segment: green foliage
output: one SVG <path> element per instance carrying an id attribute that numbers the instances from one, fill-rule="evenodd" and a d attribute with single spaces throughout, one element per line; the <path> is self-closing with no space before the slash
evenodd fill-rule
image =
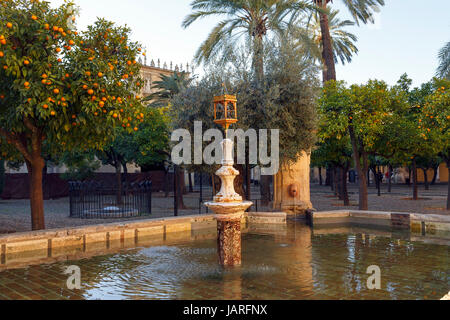
<path id="1" fill-rule="evenodd" d="M 96 170 L 100 169 L 100 163 L 95 157 L 93 153 L 83 152 L 66 152 L 61 158 L 59 162 L 66 165 L 67 171 L 60 175 L 62 179 L 70 181 L 83 181 L 87 180 L 93 176 Z"/>
<path id="2" fill-rule="evenodd" d="M 332 40 L 334 58 L 336 63 L 340 62 L 343 64 L 351 62 L 354 55 L 358 53 L 358 48 L 356 47 L 357 37 L 353 34 L 345 30 L 346 27 L 354 25 L 354 22 L 347 20 L 341 21 L 338 16 L 339 14 L 339 10 L 331 10 L 328 17 L 329 21 L 329 29 Z M 310 20 L 302 16 L 293 26 L 292 30 L 290 32 L 297 41 L 298 47 L 304 49 L 313 59 L 322 63 L 322 56 L 323 46 L 319 12 L 315 12 Z"/>
<path id="3" fill-rule="evenodd" d="M 174 97 L 172 110 L 175 128 L 184 128 L 193 133 L 194 121 L 203 121 L 204 130 L 211 128 L 220 128 L 213 122 L 214 118 L 212 104 L 213 97 L 220 94 L 224 91 L 237 95 L 238 103 L 238 114 L 239 122 L 232 128 L 245 130 L 252 129 L 280 129 L 280 157 L 282 162 L 295 161 L 301 151 L 309 151 L 316 141 L 315 133 L 317 129 L 315 98 L 319 84 L 316 74 L 317 69 L 305 62 L 297 56 L 292 44 L 286 43 L 281 44 L 271 43 L 265 59 L 265 66 L 264 87 L 260 88 L 252 80 L 252 73 L 245 60 L 241 55 L 235 55 L 227 68 L 221 66 L 207 70 L 205 76 L 199 82 L 194 84 Z"/>
<path id="4" fill-rule="evenodd" d="M 433 93 L 427 97 L 418 121 L 419 120 L 422 139 L 420 142 L 430 144 L 434 151 L 440 154 L 447 162 L 450 161 L 450 81 L 446 80 L 435 80 L 435 87 L 437 87 Z"/>
<path id="5" fill-rule="evenodd" d="M 135 62 L 140 49 L 138 44 L 129 41 L 130 30 L 104 20 L 99 20 L 85 32 L 78 34 L 72 27 L 73 4 L 67 2 L 55 9 L 51 8 L 48 2 L 18 0 L 2 1 L 0 8 L 0 34 L 1 40 L 0 53 L 0 129 L 3 157 L 7 159 L 24 159 L 31 162 L 33 154 L 41 153 L 40 149 L 43 142 L 47 142 L 48 153 L 53 155 L 67 150 L 85 148 L 101 148 L 114 132 L 114 127 L 124 124 L 131 124 L 127 128 L 131 132 L 139 121 L 136 117 L 140 112 L 141 104 L 132 92 L 139 91 L 140 85 L 139 72 L 141 67 Z"/>
<path id="6" fill-rule="evenodd" d="M 182 24 L 185 29 L 196 21 L 203 18 L 215 16 L 221 17 L 225 16 L 226 18 L 220 21 L 213 29 L 206 40 L 202 44 L 199 48 L 195 56 L 198 62 L 209 62 L 220 54 L 228 55 L 234 50 L 241 36 L 246 36 L 248 41 L 257 41 L 263 39 L 269 31 L 281 34 L 285 31 L 286 25 L 283 21 L 285 17 L 291 13 L 294 8 L 298 12 L 303 12 L 307 9 L 314 8 L 303 1 L 269 0 L 246 1 L 234 0 L 195 0 L 190 4 L 193 12 L 186 17 Z M 254 48 L 253 54 L 258 55 L 258 49 Z"/>
<path id="7" fill-rule="evenodd" d="M 450 42 L 447 42 L 445 46 L 439 51 L 439 59 L 440 63 L 438 68 L 437 71 L 437 76 L 441 78 L 443 78 L 450 79 Z"/>
<path id="8" fill-rule="evenodd" d="M 159 108 L 163 107 L 167 107 L 170 103 L 171 99 L 177 94 L 189 86 L 192 81 L 193 80 L 188 77 L 188 73 L 184 72 L 175 72 L 169 76 L 165 75 L 161 75 L 161 80 L 154 82 L 152 89 L 156 89 L 156 91 L 149 96 L 144 99 L 144 101 L 151 101 L 150 106 Z"/>
<path id="9" fill-rule="evenodd" d="M 134 157 L 136 164 L 142 167 L 162 164 L 169 156 L 169 141 L 170 121 L 168 107 L 165 108 L 149 109 L 144 122 L 139 126 L 140 130 L 134 134 L 134 142 L 137 146 L 137 152 Z"/>
<path id="10" fill-rule="evenodd" d="M 161 164 L 168 157 L 169 151 L 169 125 L 170 121 L 168 115 L 168 108 L 159 108 L 157 109 L 149 108 L 145 110 L 144 120 L 139 126 L 139 130 L 131 133 L 122 128 L 117 128 L 113 139 L 103 150 L 96 152 L 97 157 L 105 164 L 115 166 L 126 166 L 126 164 L 133 163 L 140 166 L 148 166 Z"/>

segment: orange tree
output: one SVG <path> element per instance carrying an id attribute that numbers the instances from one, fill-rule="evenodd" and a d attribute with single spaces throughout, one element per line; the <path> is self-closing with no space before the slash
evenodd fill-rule
<path id="1" fill-rule="evenodd" d="M 435 150 L 446 162 L 450 174 L 450 81 L 446 80 L 435 80 L 434 83 L 436 88 L 435 92 L 428 96 L 418 119 L 418 126 L 421 130 L 422 143 L 427 143 L 432 145 Z M 447 206 L 447 210 L 450 210 L 450 182 L 449 180 Z"/>
<path id="2" fill-rule="evenodd" d="M 403 94 L 394 88 L 390 89 L 384 81 L 370 80 L 367 84 L 359 85 L 353 85 L 348 89 L 344 82 L 331 81 L 326 84 L 319 100 L 319 105 L 323 131 L 321 135 L 327 138 L 337 138 L 342 139 L 346 134 L 350 140 L 355 166 L 358 172 L 359 184 L 359 210 L 368 210 L 368 185 L 367 176 L 369 168 L 369 156 L 386 156 L 386 148 L 393 133 L 393 129 L 399 118 L 394 116 L 397 109 L 405 108 L 406 100 Z M 391 153 L 395 148 L 389 148 Z"/>
<path id="3" fill-rule="evenodd" d="M 19 0 L 3 1 L 0 4 L 0 128 L 2 157 L 6 159 L 17 159 L 25 162 L 30 176 L 30 192 L 32 223 L 33 230 L 45 229 L 43 201 L 42 180 L 44 164 L 43 151 L 51 155 L 68 150 L 86 150 L 90 148 L 101 149 L 113 135 L 115 127 L 122 126 L 131 132 L 138 129 L 138 125 L 143 119 L 142 105 L 139 97 L 132 92 L 138 92 L 142 82 L 139 78 L 139 66 L 135 60 L 141 50 L 138 44 L 129 41 L 130 30 L 101 19 L 82 33 L 77 33 L 73 27 L 73 5 L 68 2 L 57 8 L 53 8 L 46 2 Z"/>

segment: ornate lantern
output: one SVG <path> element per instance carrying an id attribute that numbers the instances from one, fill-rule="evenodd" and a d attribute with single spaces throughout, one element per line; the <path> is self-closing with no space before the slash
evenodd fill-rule
<path id="1" fill-rule="evenodd" d="M 228 95 L 224 94 L 226 95 L 218 96 L 214 97 L 214 122 L 218 124 L 223 126 L 226 132 L 228 130 L 229 126 L 238 122 L 237 115 L 237 100 L 236 96 L 232 95 Z"/>

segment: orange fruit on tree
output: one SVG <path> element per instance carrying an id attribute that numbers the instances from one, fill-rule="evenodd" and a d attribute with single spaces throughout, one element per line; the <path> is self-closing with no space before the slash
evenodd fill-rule
<path id="1" fill-rule="evenodd" d="M 6 25 L 7 28 L 12 28 L 13 27 L 12 23 L 8 22 Z"/>
<path id="2" fill-rule="evenodd" d="M 0 57 L 4 57 L 4 54 L 1 50 L 0 53 Z"/>
<path id="3" fill-rule="evenodd" d="M 30 85 L 30 83 L 29 82 L 25 82 L 24 85 L 25 87 L 29 87 Z"/>
<path id="4" fill-rule="evenodd" d="M 48 109 L 48 105 L 46 104 L 44 104 L 43 107 L 44 109 Z"/>
<path id="5" fill-rule="evenodd" d="M 32 14 L 32 18 L 31 16 L 32 20 L 37 20 L 38 19 L 37 16 L 33 15 Z"/>
<path id="6" fill-rule="evenodd" d="M 61 52 L 61 48 L 57 47 L 59 48 L 56 48 L 56 52 L 58 53 Z"/>
<path id="7" fill-rule="evenodd" d="M 91 77 L 91 72 L 87 71 L 86 70 L 85 75 L 89 77 L 90 75 Z"/>
<path id="8" fill-rule="evenodd" d="M 57 115 L 56 114 L 56 112 L 55 111 L 51 111 L 50 115 L 51 114 L 53 116 Z"/>
<path id="9" fill-rule="evenodd" d="M 24 65 L 28 65 L 31 63 L 27 60 L 25 60 L 24 63 Z"/>
<path id="10" fill-rule="evenodd" d="M 49 24 L 45 24 L 44 27 L 46 30 L 49 30 L 50 27 Z"/>
<path id="11" fill-rule="evenodd" d="M 94 93 L 95 92 L 91 89 L 89 89 L 87 93 L 90 95 L 93 95 Z"/>
<path id="12" fill-rule="evenodd" d="M 56 88 L 56 89 L 53 90 L 54 95 L 55 94 L 59 94 L 60 90 Z"/>
<path id="13" fill-rule="evenodd" d="M 1 39 L 0 42 L 1 44 L 6 45 L 7 41 L 6 43 L 6 39 Z"/>
<path id="14" fill-rule="evenodd" d="M 113 116 L 115 118 L 119 117 L 118 116 L 118 115 L 114 113 Z"/>
<path id="15" fill-rule="evenodd" d="M 98 77 L 103 77 L 103 73 L 101 72 L 99 72 L 98 75 Z"/>

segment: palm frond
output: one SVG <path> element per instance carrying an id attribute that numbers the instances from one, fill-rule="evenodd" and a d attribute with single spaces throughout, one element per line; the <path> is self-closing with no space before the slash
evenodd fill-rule
<path id="1" fill-rule="evenodd" d="M 439 66 L 437 70 L 437 76 L 441 78 L 443 78 L 450 79 L 450 42 L 447 42 L 445 46 L 439 51 L 438 57 L 440 62 Z"/>

